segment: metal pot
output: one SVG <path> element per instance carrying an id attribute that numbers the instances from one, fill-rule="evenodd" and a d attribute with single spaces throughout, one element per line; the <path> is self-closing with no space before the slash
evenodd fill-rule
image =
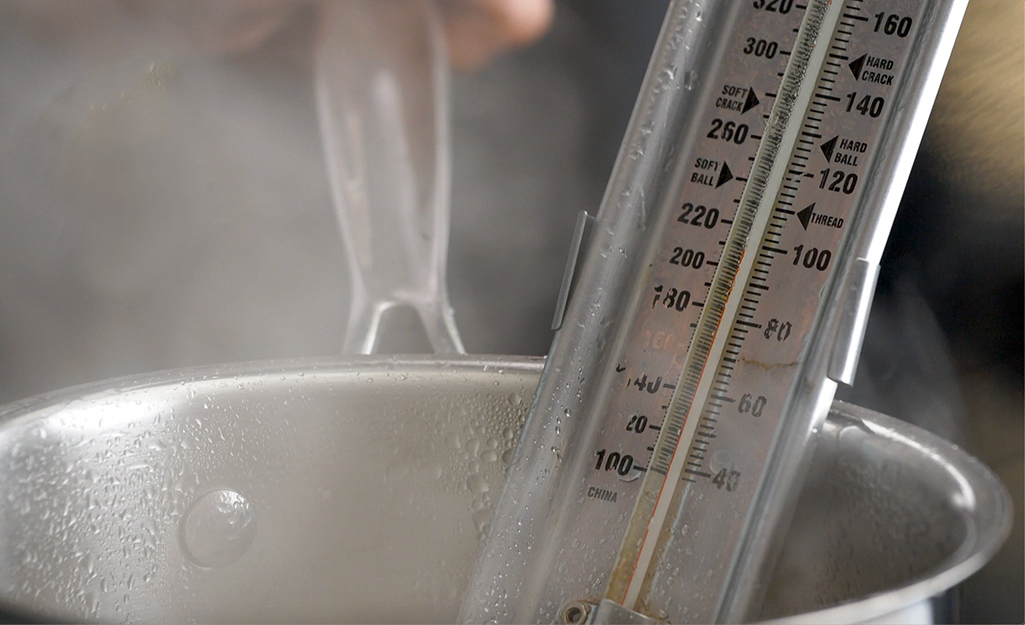
<path id="1" fill-rule="evenodd" d="M 537 358 L 386 359 L 381 357 L 332 361 L 293 361 L 177 371 L 75 388 L 5 406 L 0 416 L 0 601 L 17 613 L 64 620 L 270 622 L 452 622 L 455 618 L 543 365 Z M 929 618 L 927 601 L 974 572 L 993 554 L 1010 528 L 1007 493 L 985 467 L 955 447 L 919 429 L 855 407 L 837 404 L 820 435 L 815 459 L 762 612 L 763 619 L 795 615 L 807 622 L 853 622 L 876 618 Z"/>

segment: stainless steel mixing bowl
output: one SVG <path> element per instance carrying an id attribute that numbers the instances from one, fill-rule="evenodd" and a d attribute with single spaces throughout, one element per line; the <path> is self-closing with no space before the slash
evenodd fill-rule
<path id="1" fill-rule="evenodd" d="M 75 388 L 0 408 L 0 601 L 22 613 L 67 620 L 269 622 L 452 622 L 456 614 L 542 367 L 537 359 L 375 359 L 270 363 L 171 372 Z M 821 433 L 815 459 L 762 613 L 765 619 L 797 614 L 809 622 L 846 622 L 928 616 L 921 603 L 970 575 L 990 557 L 1007 533 L 1010 512 L 1006 493 L 988 469 L 953 446 L 921 430 L 868 411 L 837 404 Z"/>

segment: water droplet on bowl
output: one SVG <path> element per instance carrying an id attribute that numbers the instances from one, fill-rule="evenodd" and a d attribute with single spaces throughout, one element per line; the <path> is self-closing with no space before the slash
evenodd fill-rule
<path id="1" fill-rule="evenodd" d="M 252 505 L 240 494 L 232 490 L 224 489 L 208 493 L 196 500 L 183 520 L 181 537 L 186 555 L 198 565 L 211 568 L 228 566 L 244 556 L 255 536 L 256 526 Z"/>
<path id="2" fill-rule="evenodd" d="M 481 533 L 486 532 L 487 529 L 493 517 L 493 511 L 489 509 L 481 509 L 473 514 L 471 517 L 477 531 Z"/>
<path id="3" fill-rule="evenodd" d="M 475 473 L 467 479 L 466 485 L 469 490 L 474 493 L 483 493 L 489 491 L 489 485 L 482 475 Z"/>

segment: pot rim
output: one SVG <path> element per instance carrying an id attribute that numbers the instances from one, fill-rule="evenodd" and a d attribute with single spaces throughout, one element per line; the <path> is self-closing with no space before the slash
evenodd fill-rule
<path id="1" fill-rule="evenodd" d="M 829 414 L 829 420 L 855 422 L 874 435 L 914 449 L 919 453 L 933 458 L 962 490 L 961 507 L 970 525 L 965 543 L 933 570 L 900 586 L 832 607 L 765 622 L 770 623 L 830 623 L 863 621 L 882 618 L 939 595 L 976 572 L 992 558 L 1010 533 L 1013 515 L 1010 497 L 1005 487 L 989 468 L 957 446 L 923 429 L 876 412 L 835 400 Z M 20 420 L 44 418 L 60 411 L 71 402 L 108 400 L 118 395 L 172 384 L 177 386 L 251 377 L 312 374 L 330 377 L 345 377 L 372 372 L 438 372 L 439 368 L 453 374 L 499 372 L 542 374 L 544 357 L 489 355 L 426 355 L 384 355 L 279 359 L 187 367 L 113 378 L 74 386 L 33 396 L 0 406 L 0 432 Z M 0 599 L 0 608 L 18 614 L 18 607 Z"/>

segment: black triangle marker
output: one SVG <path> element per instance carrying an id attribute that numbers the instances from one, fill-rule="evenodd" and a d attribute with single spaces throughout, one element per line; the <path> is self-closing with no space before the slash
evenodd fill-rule
<path id="1" fill-rule="evenodd" d="M 759 99 L 757 97 L 753 88 L 749 88 L 747 97 L 743 106 L 741 113 L 745 113 L 756 106 L 760 103 Z"/>
<path id="2" fill-rule="evenodd" d="M 825 156 L 827 162 L 830 162 L 834 149 L 838 139 L 838 136 L 834 136 L 833 138 L 821 144 L 820 148 Z"/>
<path id="3" fill-rule="evenodd" d="M 810 220 L 812 216 L 815 203 L 813 203 L 797 213 L 797 215 L 804 229 L 807 230 Z"/>
<path id="4" fill-rule="evenodd" d="M 715 188 L 719 188 L 720 187 L 727 182 L 733 179 L 734 177 L 728 166 L 724 160 L 723 167 L 718 178 Z"/>
<path id="5" fill-rule="evenodd" d="M 860 75 L 865 61 L 867 56 L 867 53 L 849 63 L 849 67 L 853 74 L 856 79 L 860 80 Z"/>

